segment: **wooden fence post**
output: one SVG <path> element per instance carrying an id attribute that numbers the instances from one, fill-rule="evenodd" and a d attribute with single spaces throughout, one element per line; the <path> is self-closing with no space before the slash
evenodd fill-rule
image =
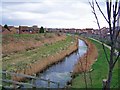
<path id="1" fill-rule="evenodd" d="M 33 88 L 34 90 L 36 88 L 35 79 L 33 78 L 32 77 L 31 84 L 34 85 Z M 36 77 L 36 74 L 34 74 L 34 77 Z"/>
<path id="2" fill-rule="evenodd" d="M 48 88 L 50 88 L 50 79 L 48 79 Z"/>
<path id="3" fill-rule="evenodd" d="M 58 89 L 60 85 L 58 82 Z"/>
<path id="4" fill-rule="evenodd" d="M 6 70 L 2 70 L 4 71 L 2 74 L 2 78 L 3 80 L 6 79 Z M 2 84 L 4 87 L 6 83 L 4 82 L 2 82 Z"/>
<path id="5" fill-rule="evenodd" d="M 105 90 L 106 89 L 107 79 L 103 79 L 102 83 L 103 81 L 103 90 Z"/>

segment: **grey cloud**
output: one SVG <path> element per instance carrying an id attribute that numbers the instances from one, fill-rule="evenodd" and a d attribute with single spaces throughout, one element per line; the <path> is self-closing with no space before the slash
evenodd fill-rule
<path id="1" fill-rule="evenodd" d="M 16 25 L 32 25 L 34 24 L 47 26 L 54 27 L 82 27 L 86 25 L 90 25 L 91 24 L 91 28 L 93 26 L 92 22 L 93 20 L 91 19 L 94 19 L 94 15 L 92 18 L 91 15 L 92 15 L 90 7 L 88 4 L 87 0 L 86 1 L 82 0 L 39 0 L 36 2 L 35 0 L 25 1 L 21 0 L 20 2 L 13 0 L 4 0 L 4 2 L 2 4 L 2 14 L 3 18 L 2 23 L 4 24 L 6 23 Z"/>

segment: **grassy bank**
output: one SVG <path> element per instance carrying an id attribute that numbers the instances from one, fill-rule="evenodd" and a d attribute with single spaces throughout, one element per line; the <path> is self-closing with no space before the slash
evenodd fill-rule
<path id="1" fill-rule="evenodd" d="M 41 68 L 41 70 L 48 64 L 50 64 L 56 61 L 54 60 L 56 56 L 56 60 L 62 56 L 67 55 L 65 54 L 69 54 L 68 52 L 70 52 L 72 50 L 72 46 L 70 49 L 71 44 L 73 44 L 76 40 L 71 36 L 66 36 L 65 40 L 60 40 L 53 43 L 46 43 L 43 45 L 37 48 L 31 50 L 20 52 L 13 54 L 11 54 L 7 56 L 2 59 L 3 65 L 2 65 L 4 70 L 5 68 L 8 71 L 21 71 L 21 70 L 25 72 L 25 71 L 29 72 L 28 71 L 32 72 L 36 71 L 34 70 L 37 69 Z M 30 69 L 33 67 L 35 67 L 33 71 Z M 25 70 L 25 69 L 29 69 L 30 70 Z M 37 64 L 39 63 L 39 65 L 35 65 Z M 64 52 L 64 53 L 62 52 L 63 50 Z M 65 51 L 69 51 L 67 52 Z M 74 51 L 74 48 L 73 49 Z M 40 67 L 37 67 L 38 66 Z"/>
<path id="2" fill-rule="evenodd" d="M 51 33 L 47 33 L 47 35 L 42 34 L 28 35 L 27 34 L 23 35 L 22 34 L 20 35 L 13 35 L 3 36 L 3 46 L 2 44 L 3 48 L 5 46 L 9 48 L 10 49 L 4 48 L 2 51 L 3 54 L 5 52 L 3 51 L 8 51 L 6 57 L 5 55 L 2 59 L 2 63 L 3 69 L 5 69 L 9 71 L 19 69 L 25 68 L 26 65 L 27 67 L 27 64 L 33 63 L 38 60 L 50 55 L 54 54 L 55 52 L 59 51 L 57 47 L 57 49 L 54 49 L 55 46 L 58 47 L 56 46 L 60 47 L 58 46 L 64 47 L 64 45 L 70 44 L 69 43 L 72 39 L 69 37 L 66 38 L 65 36 L 55 36 L 55 34 Z M 15 53 L 16 52 L 11 52 L 11 47 L 12 48 L 13 48 L 12 50 L 16 50 L 16 48 L 20 49 L 20 52 L 19 50 Z M 42 36 L 44 38 L 42 38 L 44 40 L 37 41 L 36 38 L 42 39 L 41 38 Z M 62 46 L 62 44 L 60 43 L 65 43 L 63 42 L 68 41 Z M 42 44 L 41 46 L 41 41 L 45 41 Z M 29 42 L 29 41 L 33 43 L 31 45 Z M 56 38 L 59 38 L 59 40 L 54 39 Z M 35 45 L 36 43 L 37 45 L 36 47 Z M 20 42 L 23 41 L 23 43 Z M 28 48 L 23 48 L 26 47 Z M 11 40 L 12 38 L 12 42 Z M 48 41 L 49 39 L 49 43 Z M 51 37 L 48 37 L 49 36 Z M 20 45 L 17 45 L 18 44 Z M 34 46 L 34 49 L 33 47 Z"/>
<path id="3" fill-rule="evenodd" d="M 98 50 L 98 56 L 97 60 L 92 66 L 93 71 L 91 73 L 87 73 L 86 77 L 87 79 L 87 87 L 89 88 L 102 88 L 102 80 L 107 78 L 108 70 L 108 64 L 105 58 L 104 52 L 100 43 L 96 42 L 97 41 L 90 40 L 91 42 L 95 44 Z M 83 74 L 79 74 L 78 76 L 73 79 L 72 84 L 72 88 L 84 88 L 86 87 L 84 81 Z M 111 86 L 111 88 L 117 88 L 119 83 L 118 82 L 118 62 L 117 62 L 113 72 L 113 76 Z M 110 54 L 110 50 L 107 48 L 105 48 L 107 52 L 108 57 Z M 92 80 L 92 87 L 91 86 L 91 82 L 90 77 Z"/>
<path id="4" fill-rule="evenodd" d="M 20 34 L 4 35 L 2 37 L 2 49 L 3 57 L 7 56 L 8 54 L 21 52 L 23 51 L 27 51 L 41 46 L 45 44 L 48 44 L 53 43 L 60 40 L 63 40 L 67 37 L 63 34 L 53 33 L 42 33 L 38 34 Z"/>
<path id="5" fill-rule="evenodd" d="M 55 45 L 51 47 L 47 48 L 47 46 L 44 50 L 43 48 L 43 52 L 45 49 L 48 51 L 51 50 L 54 52 L 50 52 L 50 55 L 45 57 L 41 59 L 36 61 L 36 62 L 31 64 L 30 62 L 28 66 L 30 66 L 25 68 L 26 69 L 22 69 L 16 73 L 21 73 L 29 75 L 32 75 L 36 73 L 42 72 L 46 69 L 50 67 L 52 65 L 61 61 L 65 57 L 71 53 L 77 50 L 78 46 L 77 45 L 77 39 L 72 38 L 74 37 L 68 36 L 67 36 L 66 40 L 61 41 L 54 43 Z M 19 81 L 24 80 L 24 78 L 18 77 L 14 77 L 13 75 L 13 79 Z"/>

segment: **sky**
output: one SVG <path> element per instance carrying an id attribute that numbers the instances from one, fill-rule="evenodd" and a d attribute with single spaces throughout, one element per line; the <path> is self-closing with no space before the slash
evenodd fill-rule
<path id="1" fill-rule="evenodd" d="M 36 0 L 38 1 L 32 0 L 2 0 L 0 4 L 1 4 L 0 11 L 3 14 L 0 14 L 1 20 L 2 25 L 5 25 L 4 24 L 17 26 L 22 25 L 32 26 L 35 25 L 51 28 L 88 28 L 98 28 L 96 22 L 95 18 L 92 12 L 92 10 L 88 2 L 88 0 Z M 99 20 L 101 27 L 102 27 L 106 26 L 107 28 L 107 24 L 106 22 L 102 16 L 98 11 L 98 9 L 96 9 L 96 10 Z M 105 14 L 106 16 L 105 0 L 102 1 L 104 2 L 100 2 L 100 0 L 97 0 L 101 8 Z"/>

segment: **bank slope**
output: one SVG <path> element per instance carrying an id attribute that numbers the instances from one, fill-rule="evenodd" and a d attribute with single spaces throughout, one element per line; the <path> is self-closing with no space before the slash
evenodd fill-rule
<path id="1" fill-rule="evenodd" d="M 96 61 L 92 66 L 92 70 L 94 71 L 90 71 L 92 72 L 86 74 L 87 82 L 87 88 L 102 88 L 102 80 L 107 78 L 108 70 L 108 64 L 105 58 L 104 51 L 102 48 L 101 44 L 93 40 L 90 40 L 91 42 L 95 44 L 98 50 L 98 57 Z M 80 74 L 76 77 L 73 79 L 72 84 L 72 88 L 84 88 L 86 87 L 84 77 L 83 79 L 83 74 L 84 73 Z M 117 62 L 114 69 L 113 74 L 112 82 L 111 84 L 111 88 L 118 88 L 118 83 L 119 85 L 118 80 L 118 72 L 119 68 L 118 66 L 118 62 Z M 108 57 L 110 55 L 110 51 L 106 46 L 105 48 L 107 52 Z M 91 86 L 91 82 L 92 80 L 92 84 Z"/>

